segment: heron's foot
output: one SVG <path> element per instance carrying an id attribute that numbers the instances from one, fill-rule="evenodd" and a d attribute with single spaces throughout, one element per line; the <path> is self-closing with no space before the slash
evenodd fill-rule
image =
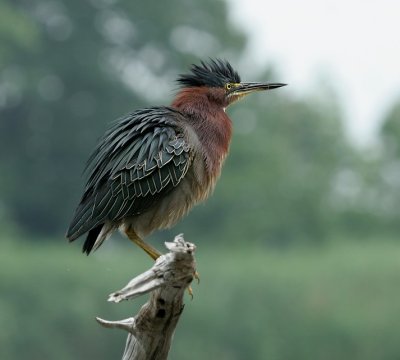
<path id="1" fill-rule="evenodd" d="M 193 276 L 195 280 L 196 279 L 198 285 L 200 283 L 200 279 L 199 274 L 196 270 Z M 187 289 L 188 293 L 190 296 L 193 301 L 193 290 L 191 286 L 190 285 Z"/>
<path id="2" fill-rule="evenodd" d="M 199 283 L 200 285 L 200 277 L 198 272 L 196 270 L 194 274 L 194 279 L 196 279 L 198 285 Z"/>
<path id="3" fill-rule="evenodd" d="M 193 295 L 193 290 L 191 286 L 190 285 L 187 289 L 188 293 L 191 298 L 192 301 L 194 296 Z"/>

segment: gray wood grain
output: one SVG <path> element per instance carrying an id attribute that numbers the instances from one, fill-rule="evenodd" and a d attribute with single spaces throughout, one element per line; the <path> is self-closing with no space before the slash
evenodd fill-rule
<path id="1" fill-rule="evenodd" d="M 122 289 L 110 294 L 108 301 L 117 303 L 124 300 L 130 300 L 150 292 L 150 298 L 142 307 L 136 316 L 118 321 L 109 321 L 99 318 L 95 318 L 101 325 L 107 328 L 118 328 L 129 332 L 122 360 L 163 360 L 167 359 L 175 329 L 184 307 L 183 300 L 184 295 L 195 275 L 195 261 L 194 257 L 195 245 L 184 241 L 183 236 L 179 234 L 172 242 L 164 243 L 170 252 L 159 257 L 152 268 L 134 278 Z"/>

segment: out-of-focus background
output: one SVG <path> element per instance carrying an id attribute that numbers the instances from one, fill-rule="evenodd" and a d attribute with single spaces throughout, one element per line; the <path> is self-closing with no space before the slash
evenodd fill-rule
<path id="1" fill-rule="evenodd" d="M 106 296 L 152 265 L 146 255 L 117 234 L 99 251 L 88 258 L 80 253 L 81 242 L 68 245 L 63 236 L 81 194 L 84 180 L 81 175 L 87 156 L 110 121 L 134 109 L 151 104 L 169 104 L 177 88 L 173 80 L 193 62 L 217 56 L 228 59 L 240 71 L 243 80 L 288 82 L 288 87 L 251 96 L 228 110 L 233 120 L 235 132 L 230 154 L 213 197 L 170 231 L 154 235 L 151 240 L 159 248 L 176 233 L 184 232 L 187 240 L 198 244 L 197 260 L 202 284 L 193 286 L 194 300 L 189 299 L 177 330 L 171 354 L 172 359 L 346 359 L 357 360 L 400 358 L 400 246 L 398 240 L 400 226 L 400 85 L 397 18 L 400 8 L 395 1 L 384 0 L 377 2 L 232 0 L 224 1 L 38 0 L 0 0 L 0 359 L 115 359 L 122 355 L 126 334 L 102 329 L 95 323 L 94 316 L 115 320 L 133 315 L 144 300 L 116 305 L 106 303 Z"/>

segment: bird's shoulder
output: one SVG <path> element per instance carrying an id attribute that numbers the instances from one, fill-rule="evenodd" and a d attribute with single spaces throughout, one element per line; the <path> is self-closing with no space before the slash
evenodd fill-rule
<path id="1" fill-rule="evenodd" d="M 153 126 L 161 125 L 175 127 L 179 127 L 182 119 L 183 115 L 178 109 L 172 107 L 164 106 L 152 106 L 154 107 L 149 107 L 138 109 L 127 114 L 117 119 L 112 123 L 110 128 L 108 132 L 116 128 L 131 127 L 140 132 L 144 132 L 145 131 Z"/>

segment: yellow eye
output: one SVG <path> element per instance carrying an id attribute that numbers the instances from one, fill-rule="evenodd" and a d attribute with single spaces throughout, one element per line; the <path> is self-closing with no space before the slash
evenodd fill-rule
<path id="1" fill-rule="evenodd" d="M 227 83 L 225 87 L 227 91 L 228 90 L 231 90 L 232 86 L 232 84 L 231 83 Z"/>

